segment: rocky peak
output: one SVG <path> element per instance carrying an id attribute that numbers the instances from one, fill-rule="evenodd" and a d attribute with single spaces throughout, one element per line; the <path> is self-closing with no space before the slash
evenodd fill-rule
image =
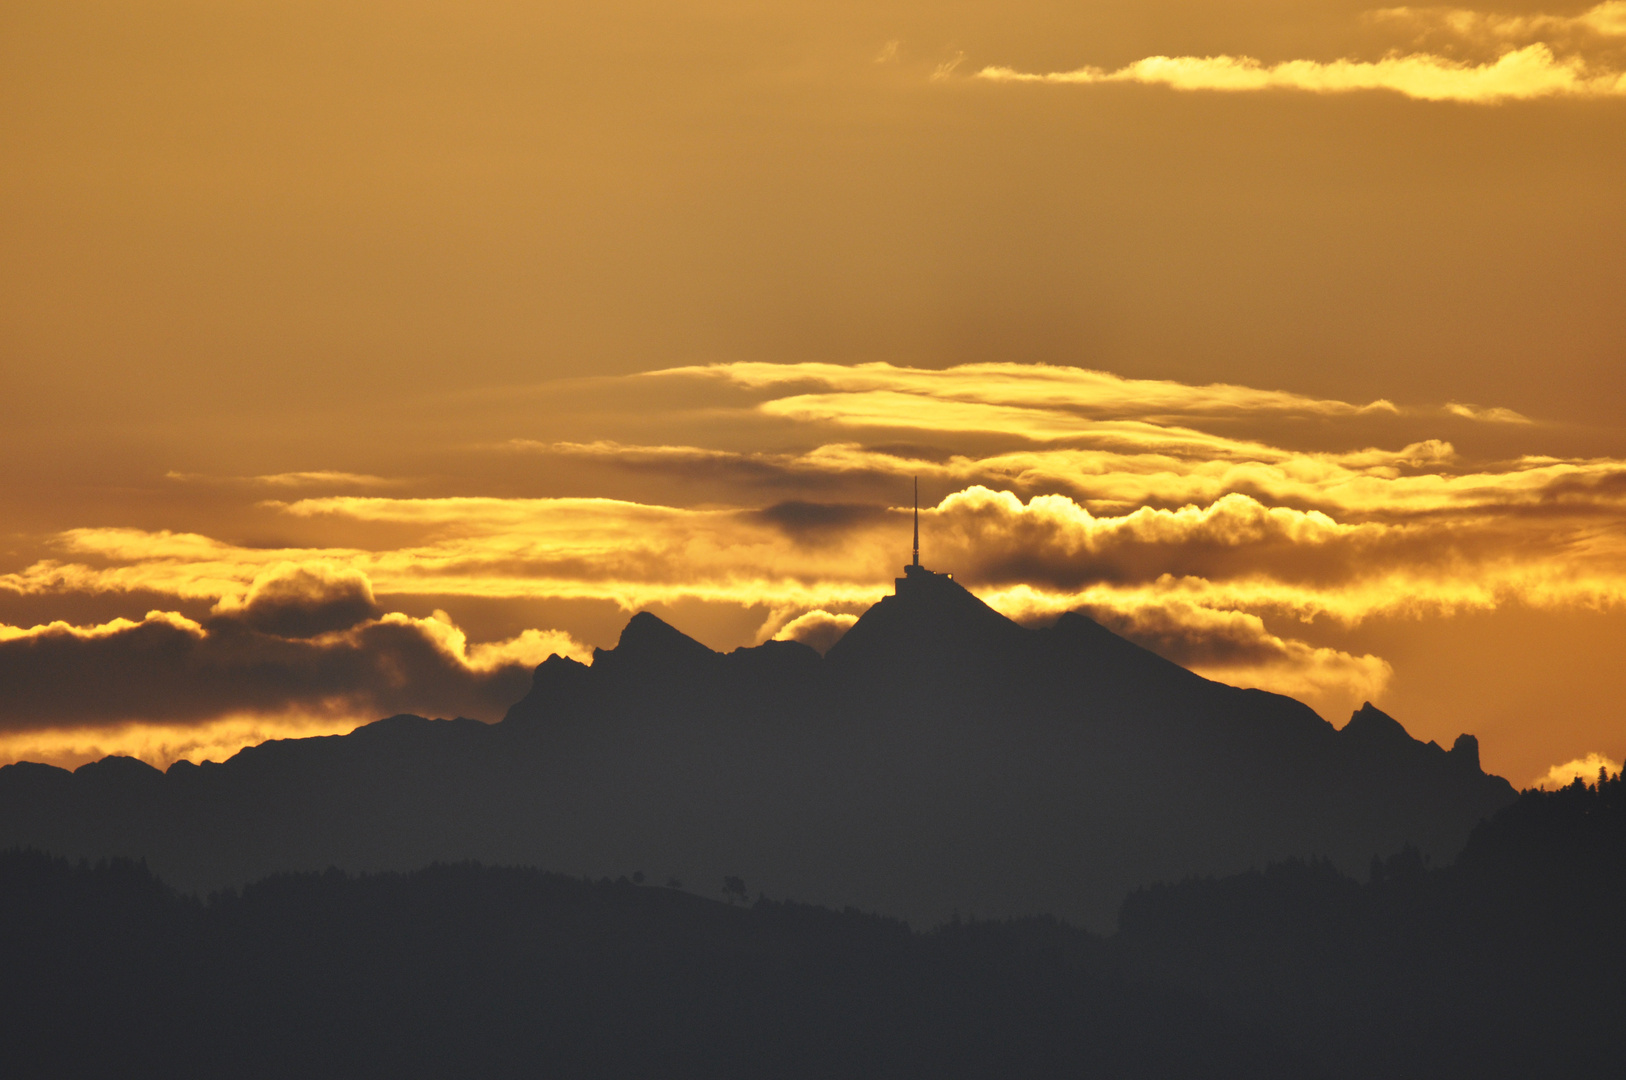
<path id="1" fill-rule="evenodd" d="M 1397 720 L 1373 706 L 1370 702 L 1365 702 L 1361 708 L 1355 712 L 1340 733 L 1345 739 L 1369 745 L 1390 746 L 1408 746 L 1416 742 Z"/>

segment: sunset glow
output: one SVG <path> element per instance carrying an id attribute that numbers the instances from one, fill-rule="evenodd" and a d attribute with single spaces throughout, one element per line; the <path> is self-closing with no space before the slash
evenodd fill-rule
<path id="1" fill-rule="evenodd" d="M 1210 678 L 1297 695 L 1337 725 L 1370 699 L 1426 740 L 1476 732 L 1487 767 L 1525 785 L 1617 765 L 1626 751 L 1626 329 L 1617 311 L 1626 269 L 1626 0 L 1568 8 L 1399 7 L 1265 14 L 1248 5 L 1131 4 L 948 11 L 937 5 L 599 5 L 566 14 L 498 4 L 169 5 L 73 0 L 13 5 L 0 19 L 0 231 L 8 248 L 0 314 L 0 761 L 217 760 L 265 739 L 339 733 L 396 711 L 497 721 L 554 652 L 587 662 L 645 608 L 719 651 L 788 638 L 826 649 L 891 586 L 909 554 L 911 481 L 920 481 L 922 560 L 1029 625 L 1075 610 Z"/>

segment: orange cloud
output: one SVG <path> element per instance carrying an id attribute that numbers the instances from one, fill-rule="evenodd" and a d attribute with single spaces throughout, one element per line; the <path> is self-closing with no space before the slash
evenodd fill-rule
<path id="1" fill-rule="evenodd" d="M 347 734 L 378 716 L 311 715 L 292 712 L 276 715 L 230 715 L 181 725 L 148 721 L 56 727 L 18 731 L 0 730 L 0 762 L 33 761 L 70 769 L 112 755 L 134 757 L 158 768 L 165 768 L 176 761 L 222 761 L 244 748 L 271 740 Z"/>
<path id="2" fill-rule="evenodd" d="M 1473 405 L 1449 401 L 1445 407 L 1448 412 L 1465 418 L 1490 422 L 1527 424 L 1531 422 L 1528 418 L 1513 410 L 1500 407 L 1482 408 Z"/>
<path id="3" fill-rule="evenodd" d="M 471 701 L 486 678 L 572 647 L 536 630 L 496 645 L 472 645 L 447 621 L 386 614 L 378 596 L 611 601 L 625 610 L 694 601 L 768 610 L 757 640 L 776 636 L 827 644 L 859 610 L 886 593 L 903 555 L 907 511 L 872 494 L 905 492 L 911 475 L 953 492 L 922 512 L 928 558 L 1016 619 L 1037 620 L 1080 609 L 1210 676 L 1330 702 L 1377 696 L 1389 674 L 1386 662 L 1297 640 L 1294 625 L 1323 619 L 1350 626 L 1380 615 L 1437 615 L 1509 605 L 1610 607 L 1626 601 L 1626 461 L 1533 456 L 1469 463 L 1443 438 L 1335 451 L 1294 450 L 1263 439 L 1201 430 L 1219 418 L 1234 433 L 1248 417 L 1311 416 L 1326 424 L 1506 422 L 1517 413 L 1453 404 L 1449 410 L 1405 413 L 1385 401 L 1359 405 L 1226 385 L 1199 387 L 1064 368 L 976 365 L 936 372 L 874 364 L 847 369 L 829 365 L 731 365 L 657 372 L 756 395 L 747 410 L 794 433 L 855 425 L 910 432 L 924 440 L 974 430 L 995 448 L 980 456 L 829 440 L 773 452 L 600 441 L 500 443 L 509 452 L 541 453 L 721 483 L 734 505 L 682 506 L 603 498 L 401 498 L 336 494 L 259 504 L 318 536 L 332 523 L 348 544 L 252 548 L 197 533 L 105 528 L 61 532 L 50 557 L 0 578 L 0 588 L 19 594 L 151 594 L 213 605 L 202 623 L 107 624 L 79 636 L 171 637 L 206 658 L 229 631 L 292 664 L 302 656 L 348 657 L 357 686 L 381 686 L 365 659 L 408 647 L 433 651 L 438 682 Z M 327 705 L 269 699 L 248 710 L 256 715 L 298 707 L 320 716 Z M 222 696 L 190 722 L 227 708 Z M 749 506 L 760 489 L 775 501 Z"/>
<path id="4" fill-rule="evenodd" d="M 981 485 L 1021 492 L 1062 491 L 1098 511 L 1146 506 L 1206 505 L 1235 492 L 1263 502 L 1318 509 L 1341 520 L 1405 521 L 1422 515 L 1575 511 L 1576 515 L 1612 514 L 1626 502 L 1626 462 L 1613 459 L 1571 460 L 1529 456 L 1481 469 L 1463 469 L 1452 444 L 1432 438 L 1391 450 L 1372 448 L 1341 453 L 1311 453 L 1286 450 L 1258 442 L 1202 435 L 1171 443 L 1162 439 L 1167 430 L 1144 424 L 1132 429 L 1102 421 L 1070 448 L 1020 450 L 979 457 L 956 455 L 939 459 L 869 449 L 858 443 L 826 444 L 799 454 L 738 453 L 683 447 L 630 447 L 614 443 L 533 445 L 536 450 L 623 464 L 628 468 L 687 473 L 699 461 L 702 474 L 781 488 L 784 484 L 866 476 L 904 481 L 914 475 L 957 486 Z"/>
<path id="5" fill-rule="evenodd" d="M 165 474 L 167 479 L 185 483 L 220 484 L 242 484 L 289 488 L 308 487 L 387 487 L 399 485 L 402 481 L 371 475 L 329 470 L 319 470 L 248 476 L 217 476 L 171 471 Z"/>
<path id="6" fill-rule="evenodd" d="M 1342 520 L 1324 511 L 1273 505 L 1235 491 L 1203 504 L 1098 514 L 1067 495 L 1030 497 L 972 484 L 922 512 L 929 556 L 1011 616 L 1033 620 L 1076 609 L 1112 614 L 1108 621 L 1214 676 L 1294 692 L 1373 697 L 1388 675 L 1381 660 L 1318 649 L 1266 629 L 1265 619 L 1361 621 L 1378 614 L 1446 613 L 1516 602 L 1541 606 L 1618 604 L 1626 597 L 1626 544 L 1618 533 L 1561 525 L 1561 518 L 1481 511 L 1468 529 L 1461 514 L 1395 514 L 1392 520 Z M 404 499 L 332 497 L 283 505 L 289 515 L 413 527 L 422 541 L 374 550 L 265 550 L 230 547 L 195 535 L 79 530 L 68 539 L 76 550 L 108 565 L 53 563 L 8 578 L 12 588 L 164 591 L 215 598 L 215 615 L 285 639 L 305 633 L 331 643 L 331 627 L 365 616 L 363 627 L 383 627 L 402 616 L 375 616 L 372 594 L 609 599 L 630 610 L 684 599 L 769 607 L 777 612 L 762 636 L 780 633 L 792 616 L 864 605 L 883 595 L 902 553 L 905 510 L 856 505 L 783 503 L 763 510 L 699 510 L 596 499 Z M 441 624 L 420 620 L 412 630 L 472 672 L 482 656 Z M 833 619 L 812 618 L 792 633 L 829 633 Z M 1201 654 L 1204 639 L 1231 651 Z"/>
<path id="7" fill-rule="evenodd" d="M 1095 511 L 1066 494 L 1029 498 L 973 483 L 925 512 L 930 551 L 964 580 L 997 590 L 1021 584 L 1082 603 L 1088 590 L 1180 590 L 1207 605 L 1358 622 L 1374 613 L 1492 607 L 1503 602 L 1611 604 L 1626 596 L 1626 538 L 1597 524 L 1619 511 L 1622 487 L 1619 463 L 1533 463 L 1501 474 L 1405 475 L 1368 454 L 1358 470 L 1333 461 L 1292 459 L 1205 471 L 1082 475 L 1076 457 L 1023 458 L 1025 484 L 1044 468 L 1138 508 L 1118 513 Z M 249 549 L 190 534 L 75 529 L 62 544 L 85 561 L 47 561 L 0 579 L 14 591 L 156 592 L 215 602 L 218 614 L 237 613 L 288 633 L 301 620 L 329 619 L 340 606 L 353 618 L 374 603 L 359 581 L 388 594 L 610 599 L 627 609 L 687 599 L 802 609 L 871 602 L 887 588 L 900 548 L 902 508 L 787 502 L 759 510 L 688 509 L 600 499 L 403 499 L 331 497 L 283 505 L 288 515 L 412 527 L 419 539 L 376 549 Z M 1232 489 L 1240 486 L 1332 504 L 1335 512 L 1279 504 Z M 1205 486 L 1212 501 L 1160 507 L 1148 503 Z M 985 462 L 931 466 L 941 472 L 991 466 Z M 1426 466 L 1435 449 L 1412 455 Z M 842 468 L 861 452 L 843 451 Z"/>
<path id="8" fill-rule="evenodd" d="M 1599 779 L 1601 771 L 1613 776 L 1619 774 L 1623 768 L 1622 763 L 1599 753 L 1592 753 L 1585 756 L 1550 768 L 1547 773 L 1531 781 L 1530 787 L 1553 789 L 1565 787 L 1577 779 L 1589 784 L 1594 783 Z"/>
<path id="9" fill-rule="evenodd" d="M 898 394 L 971 404 L 1035 408 L 1046 414 L 1059 406 L 1094 416 L 1164 417 L 1168 416 L 1282 413 L 1297 415 L 1350 416 L 1365 413 L 1397 413 L 1396 407 L 1384 399 L 1361 405 L 1231 384 L 1190 385 L 1169 380 L 1128 379 L 1108 372 L 1054 365 L 1006 363 L 963 364 L 943 369 L 910 368 L 884 363 L 845 365 L 821 363 L 780 364 L 744 362 L 664 369 L 648 373 L 640 378 L 710 378 L 754 390 L 814 385 L 842 395 Z"/>

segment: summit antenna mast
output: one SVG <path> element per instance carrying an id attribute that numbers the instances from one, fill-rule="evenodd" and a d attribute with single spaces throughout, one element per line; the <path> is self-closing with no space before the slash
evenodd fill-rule
<path id="1" fill-rule="evenodd" d="M 914 529 L 913 552 L 913 565 L 918 567 L 920 563 L 918 492 L 918 477 L 914 477 Z"/>

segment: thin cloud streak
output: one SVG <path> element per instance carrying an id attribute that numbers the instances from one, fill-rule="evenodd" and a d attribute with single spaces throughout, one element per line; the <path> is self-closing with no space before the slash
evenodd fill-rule
<path id="1" fill-rule="evenodd" d="M 166 473 L 166 479 L 182 483 L 218 485 L 254 485 L 282 488 L 323 487 L 352 487 L 375 488 L 398 486 L 407 481 L 371 475 L 332 470 L 290 472 L 252 476 L 220 476 L 172 471 Z"/>
<path id="2" fill-rule="evenodd" d="M 1340 60 L 1328 62 L 1293 60 L 1267 65 L 1249 56 L 1150 56 L 1112 71 L 1088 67 L 1066 72 L 1034 74 L 994 65 L 980 69 L 974 77 L 991 82 L 1021 82 L 1082 85 L 1126 82 L 1162 85 L 1181 91 L 1250 92 L 1284 89 L 1328 94 L 1376 90 L 1394 91 L 1418 100 L 1480 104 L 1561 96 L 1595 98 L 1626 96 L 1626 72 L 1593 71 L 1579 58 L 1559 59 L 1547 45 L 1538 43 L 1507 52 L 1492 62 L 1474 65 L 1427 53 L 1392 56 L 1376 61 Z"/>
<path id="3" fill-rule="evenodd" d="M 1467 403 L 1449 402 L 1445 407 L 1448 412 L 1468 419 L 1496 423 L 1530 424 L 1532 420 L 1513 410 L 1500 407 L 1482 408 Z"/>
<path id="4" fill-rule="evenodd" d="M 1398 412 L 1394 404 L 1382 399 L 1363 405 L 1230 384 L 1191 385 L 1168 380 L 1129 379 L 1105 371 L 1046 364 L 990 363 L 966 364 L 940 369 L 911 368 L 882 362 L 851 365 L 820 363 L 781 364 L 741 362 L 663 369 L 638 376 L 645 379 L 681 377 L 719 380 L 752 390 L 802 385 L 819 386 L 841 394 L 893 392 L 968 403 L 1033 407 L 1064 406 L 1096 416 L 1135 416 L 1270 414 L 1341 416 Z"/>
<path id="5" fill-rule="evenodd" d="M 1090 66 L 1062 72 L 1032 73 L 997 64 L 981 68 L 973 77 L 987 82 L 1089 85 L 1121 82 L 1165 86 L 1176 90 L 1235 93 L 1288 90 L 1322 94 L 1389 90 L 1417 100 L 1477 104 L 1559 97 L 1606 98 L 1626 96 L 1626 73 L 1612 67 L 1614 39 L 1626 36 L 1626 1 L 1610 0 L 1579 15 L 1508 15 L 1463 9 L 1398 7 L 1370 11 L 1363 16 L 1366 23 L 1412 31 L 1418 47 L 1434 41 L 1436 49 L 1394 50 L 1376 61 L 1345 58 L 1329 61 L 1295 59 L 1269 64 L 1247 55 L 1152 55 L 1112 70 Z M 1476 61 L 1456 58 L 1462 48 L 1489 50 Z"/>

